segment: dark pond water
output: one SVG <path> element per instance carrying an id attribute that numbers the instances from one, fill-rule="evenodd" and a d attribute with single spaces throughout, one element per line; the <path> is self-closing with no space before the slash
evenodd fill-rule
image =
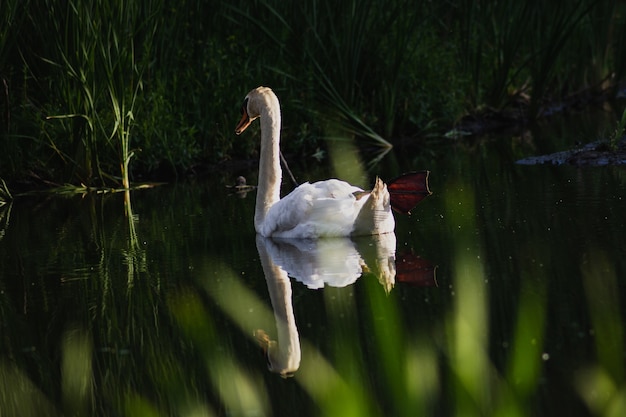
<path id="1" fill-rule="evenodd" d="M 455 142 L 420 149 L 397 149 L 366 175 L 349 152 L 322 168 L 291 167 L 299 179 L 313 180 L 335 175 L 369 185 L 377 172 L 387 179 L 409 170 L 430 169 L 432 194 L 409 217 L 398 217 L 396 234 L 382 239 L 333 239 L 320 242 L 283 242 L 256 238 L 252 224 L 254 193 L 244 196 L 228 195 L 225 185 L 242 173 L 254 184 L 255 170 L 218 174 L 212 179 L 120 194 L 19 199 L 0 208 L 0 415 L 231 416 L 600 415 L 623 415 L 626 405 L 624 325 L 626 274 L 626 171 L 613 167 L 587 168 L 515 165 L 520 157 L 564 149 L 575 140 L 597 140 L 598 118 L 575 117 L 537 128 L 523 136 Z"/>

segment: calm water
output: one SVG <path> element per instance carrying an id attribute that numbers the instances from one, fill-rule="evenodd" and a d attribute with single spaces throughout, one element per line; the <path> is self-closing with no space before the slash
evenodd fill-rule
<path id="1" fill-rule="evenodd" d="M 376 172 L 387 179 L 409 170 L 430 169 L 432 194 L 408 217 L 397 218 L 397 233 L 384 239 L 337 239 L 320 242 L 281 242 L 256 238 L 252 224 L 254 192 L 246 196 L 228 195 L 225 185 L 242 173 L 254 184 L 255 171 L 226 173 L 207 180 L 122 194 L 20 199 L 0 209 L 0 415 L 256 416 L 309 415 L 620 415 L 626 406 L 624 378 L 624 334 L 626 271 L 626 172 L 619 168 L 585 168 L 514 165 L 516 159 L 539 152 L 559 150 L 575 136 L 597 135 L 593 123 L 571 126 L 572 120 L 538 129 L 530 136 L 456 143 L 418 150 L 397 149 L 365 176 L 353 159 L 337 158 L 325 168 L 292 167 L 299 180 L 314 180 L 336 174 L 354 178 L 366 187 Z"/>

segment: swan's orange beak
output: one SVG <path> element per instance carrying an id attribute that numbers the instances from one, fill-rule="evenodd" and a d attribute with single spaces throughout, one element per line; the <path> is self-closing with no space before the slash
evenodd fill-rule
<path id="1" fill-rule="evenodd" d="M 239 135 L 251 124 L 252 120 L 249 116 L 244 106 L 242 109 L 242 117 L 236 127 L 235 132 L 236 135 Z"/>

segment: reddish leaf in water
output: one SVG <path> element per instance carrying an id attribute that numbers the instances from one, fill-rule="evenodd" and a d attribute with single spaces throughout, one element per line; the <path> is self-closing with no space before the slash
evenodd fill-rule
<path id="1" fill-rule="evenodd" d="M 395 179 L 388 182 L 387 186 L 390 196 L 390 201 L 392 209 L 399 213 L 405 214 L 409 214 L 412 209 L 427 196 L 432 194 L 429 188 L 428 180 L 429 176 L 429 171 L 421 171 L 404 174 Z"/>
<path id="2" fill-rule="evenodd" d="M 436 265 L 434 265 L 430 262 L 411 252 L 400 254 L 396 260 L 396 281 L 417 286 L 437 286 L 436 275 Z"/>

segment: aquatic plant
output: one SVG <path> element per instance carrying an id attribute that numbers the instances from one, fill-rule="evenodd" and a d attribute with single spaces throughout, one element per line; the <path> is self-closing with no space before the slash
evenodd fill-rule
<path id="1" fill-rule="evenodd" d="M 445 2 L 394 0 L 349 1 L 338 4 L 323 0 L 311 0 L 298 5 L 274 0 L 229 2 L 184 0 L 172 6 L 160 0 L 116 2 L 97 0 L 36 3 L 31 1 L 7 0 L 1 3 L 0 48 L 0 175 L 7 180 L 28 176 L 58 183 L 127 187 L 134 175 L 171 177 L 208 163 L 252 155 L 256 150 L 254 137 L 233 141 L 232 128 L 240 95 L 263 83 L 274 88 L 285 103 L 285 127 L 293 139 L 285 143 L 287 150 L 302 155 L 317 153 L 321 138 L 333 136 L 337 127 L 367 147 L 389 147 L 401 138 L 438 137 L 464 115 L 487 109 L 499 111 L 514 107 L 533 117 L 544 114 L 545 105 L 581 91 L 610 90 L 626 75 L 624 37 L 626 22 L 623 3 L 585 0 L 572 5 L 568 2 L 479 2 L 460 0 Z"/>
<path id="2" fill-rule="evenodd" d="M 618 147 L 618 143 L 623 139 L 626 132 L 626 107 L 622 112 L 621 118 L 619 120 L 616 126 L 614 131 L 610 134 L 608 140 L 610 148 L 614 150 Z"/>
<path id="3" fill-rule="evenodd" d="M 0 178 L 0 206 L 11 200 L 12 200 L 12 195 L 4 180 Z"/>
<path id="4" fill-rule="evenodd" d="M 77 2 L 69 1 L 65 10 L 54 13 L 57 9 L 49 4 L 53 17 L 50 22 L 56 35 L 52 49 L 44 52 L 44 60 L 53 66 L 62 74 L 58 91 L 65 100 L 62 105 L 68 106 L 67 113 L 47 116 L 52 120 L 68 120 L 75 145 L 75 157 L 71 158 L 80 180 L 89 184 L 94 177 L 104 183 L 105 178 L 111 178 L 112 172 L 103 170 L 102 165 L 112 163 L 108 160 L 103 160 L 102 150 L 105 145 L 118 155 L 122 187 L 129 188 L 129 163 L 133 153 L 130 143 L 137 98 L 142 91 L 144 75 L 150 63 L 151 46 L 157 27 L 154 16 L 161 2 L 125 2 L 118 4 L 107 2 Z M 49 139 L 53 148 L 59 150 L 64 147 L 55 144 L 57 134 L 49 134 Z M 42 38 L 48 35 L 48 31 L 41 30 L 39 34 Z M 40 16 L 31 16 L 34 23 Z"/>
<path id="5" fill-rule="evenodd" d="M 538 116 L 545 99 L 553 99 L 555 94 L 560 96 L 564 89 L 578 89 L 596 84 L 607 76 L 605 70 L 591 78 L 589 72 L 585 71 L 586 79 L 578 70 L 590 67 L 590 62 L 580 62 L 586 56 L 603 56 L 605 52 L 586 42 L 582 43 L 586 53 L 581 53 L 577 39 L 598 39 L 598 34 L 606 30 L 605 19 L 589 19 L 591 13 L 599 7 L 598 3 L 590 0 L 573 4 L 557 1 L 552 3 L 528 2 L 521 3 L 507 2 L 488 3 L 462 2 L 456 4 L 462 38 L 458 41 L 462 65 L 469 70 L 467 74 L 471 77 L 471 103 L 474 108 L 485 105 L 500 109 L 510 105 L 512 100 L 530 100 L 528 114 L 531 118 Z M 600 44 L 606 47 L 611 41 L 601 37 Z M 578 66 L 570 64 L 569 60 L 579 62 Z"/>
<path id="6" fill-rule="evenodd" d="M 396 1 L 389 3 L 370 0 L 343 2 L 339 4 L 323 1 L 312 1 L 297 6 L 273 1 L 260 1 L 257 7 L 233 6 L 235 14 L 246 19 L 247 26 L 264 37 L 262 54 L 269 54 L 264 60 L 268 69 L 284 76 L 302 91 L 309 111 L 320 118 L 333 120 L 335 126 L 342 126 L 343 130 L 378 146 L 390 147 L 389 139 L 383 139 L 395 133 L 399 107 L 414 97 L 406 88 L 406 83 L 412 81 L 410 88 L 419 83 L 410 76 L 424 64 L 414 59 L 426 48 L 421 39 L 433 40 L 428 31 L 438 28 L 434 17 L 441 10 L 427 2 Z"/>

